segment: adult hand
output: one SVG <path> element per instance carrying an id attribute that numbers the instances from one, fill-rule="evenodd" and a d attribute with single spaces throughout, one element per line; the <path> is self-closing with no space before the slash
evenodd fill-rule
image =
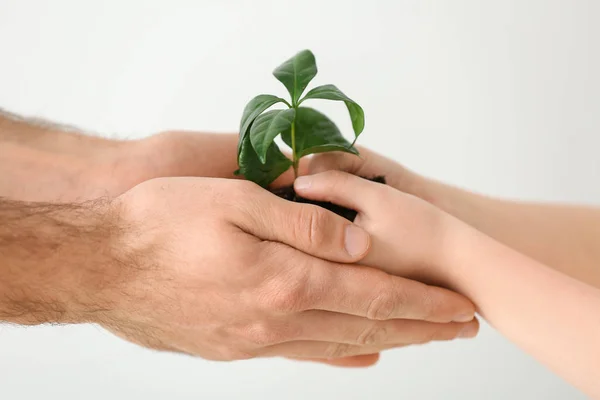
<path id="1" fill-rule="evenodd" d="M 145 180 L 165 176 L 198 176 L 231 177 L 235 166 L 237 135 L 205 134 L 190 132 L 166 132 L 140 140 L 126 141 L 112 140 L 78 134 L 74 129 L 51 124 L 35 122 L 0 115 L 0 172 L 5 178 L 0 184 L 0 196 L 29 201 L 61 201 L 66 202 L 93 199 L 100 196 L 111 197 L 117 196 Z M 434 321 L 447 314 L 445 307 L 436 308 L 431 303 L 420 305 L 421 297 L 429 291 L 409 288 L 421 288 L 416 282 L 407 281 L 402 285 L 417 295 L 406 299 L 407 308 L 425 307 L 419 311 L 424 315 L 428 309 Z M 433 339 L 452 336 L 445 325 L 437 329 L 437 325 L 425 324 L 422 328 L 413 326 L 413 333 L 409 330 L 404 331 L 405 341 L 422 342 L 428 337 Z M 325 361 L 334 365 L 355 366 L 370 365 L 377 361 L 377 353 L 368 355 Z M 441 291 L 439 296 L 446 297 L 449 307 L 462 307 L 469 313 L 468 301 Z M 288 172 L 277 183 L 289 183 L 293 180 Z M 400 330 L 404 322 L 395 324 Z M 197 199 L 201 199 L 207 194 L 201 193 Z M 22 185 L 23 180 L 29 185 Z M 122 321 L 121 326 L 128 325 Z"/>
<path id="2" fill-rule="evenodd" d="M 187 353 L 214 360 L 230 360 L 260 357 L 281 356 L 305 359 L 337 359 L 350 356 L 374 354 L 384 349 L 415 343 L 451 339 L 473 328 L 474 305 L 465 298 L 453 292 L 391 275 L 376 269 L 347 264 L 358 261 L 367 254 L 370 241 L 364 231 L 344 219 L 315 206 L 285 201 L 249 182 L 219 179 L 187 178 L 167 178 L 147 181 L 119 197 L 115 203 L 120 216 L 116 231 L 121 233 L 115 244 L 118 261 L 109 275 L 111 284 L 103 287 L 98 305 L 105 310 L 97 322 L 124 338 L 151 348 Z M 371 363 L 377 356 L 363 358 Z"/>

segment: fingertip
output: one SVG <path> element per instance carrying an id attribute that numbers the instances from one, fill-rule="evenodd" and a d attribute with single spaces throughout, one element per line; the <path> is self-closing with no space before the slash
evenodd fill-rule
<path id="1" fill-rule="evenodd" d="M 475 317 L 475 315 L 474 311 L 470 312 L 464 312 L 459 314 L 454 317 L 452 321 L 454 322 L 465 323 L 472 321 Z"/>
<path id="2" fill-rule="evenodd" d="M 348 254 L 354 262 L 356 262 L 364 258 L 370 250 L 371 244 L 371 238 L 368 232 L 358 226 L 350 223 L 345 230 L 344 245 Z"/>
<path id="3" fill-rule="evenodd" d="M 434 306 L 427 320 L 431 322 L 446 323 L 450 322 L 463 323 L 467 323 L 471 321 L 475 318 L 476 308 L 472 301 L 463 295 L 450 289 L 437 286 L 428 286 L 428 294 L 433 300 Z"/>
<path id="4" fill-rule="evenodd" d="M 475 317 L 476 311 L 476 307 L 473 302 L 469 299 L 458 293 L 454 292 L 453 293 L 456 299 L 456 306 L 454 316 L 452 319 L 453 322 L 457 322 L 464 323 L 472 321 Z"/>
<path id="5" fill-rule="evenodd" d="M 376 365 L 380 359 L 380 353 L 375 354 L 359 355 L 360 356 L 349 357 L 345 359 L 337 360 L 339 364 L 338 365 L 342 367 L 357 368 L 361 368 L 370 367 Z"/>
<path id="6" fill-rule="evenodd" d="M 380 358 L 379 352 L 374 354 L 360 355 L 342 358 L 337 359 L 317 360 L 316 361 L 327 364 L 328 365 L 345 368 L 364 368 L 373 366 L 377 364 Z"/>
<path id="7" fill-rule="evenodd" d="M 459 332 L 457 336 L 457 338 L 469 339 L 476 337 L 478 335 L 480 326 L 479 322 L 477 318 L 475 318 L 469 323 L 465 324 L 465 325 Z"/>
<path id="8" fill-rule="evenodd" d="M 447 289 L 452 294 L 455 300 L 453 310 L 454 308 L 453 317 L 451 318 L 451 322 L 466 323 L 473 321 L 476 317 L 476 306 L 472 301 L 461 294 Z"/>
<path id="9" fill-rule="evenodd" d="M 301 193 L 306 191 L 309 190 L 312 186 L 314 178 L 311 176 L 301 176 L 297 178 L 296 178 L 293 185 L 296 192 Z"/>

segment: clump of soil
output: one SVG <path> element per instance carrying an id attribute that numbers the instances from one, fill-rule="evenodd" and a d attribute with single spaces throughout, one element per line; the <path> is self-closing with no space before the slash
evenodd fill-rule
<path id="1" fill-rule="evenodd" d="M 306 199 L 296 195 L 293 185 L 284 187 L 272 189 L 271 192 L 280 197 L 290 201 L 301 203 L 305 203 L 317 205 L 329 210 L 353 222 L 356 217 L 357 213 L 356 211 L 328 202 L 316 201 Z M 385 177 L 381 176 L 370 178 L 362 177 L 374 182 L 385 184 Z"/>

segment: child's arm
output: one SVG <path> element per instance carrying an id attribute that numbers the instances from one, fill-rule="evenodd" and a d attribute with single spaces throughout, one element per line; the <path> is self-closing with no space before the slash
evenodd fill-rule
<path id="1" fill-rule="evenodd" d="M 474 230 L 470 229 L 460 235 L 449 259 L 450 279 L 457 290 L 473 300 L 482 316 L 507 338 L 548 366 L 558 374 L 595 398 L 600 398 L 600 290 L 547 267 L 493 240 Z"/>
<path id="2" fill-rule="evenodd" d="M 497 242 L 428 203 L 384 185 L 372 183 L 354 176 L 335 171 L 297 179 L 295 187 L 300 195 L 314 199 L 330 201 L 359 211 L 356 222 L 372 234 L 372 251 L 364 262 L 395 274 L 440 284 L 455 289 L 471 298 L 484 318 L 508 338 L 572 383 L 590 395 L 600 398 L 600 290 L 551 269 Z"/>
<path id="3" fill-rule="evenodd" d="M 484 196 L 423 177 L 408 170 L 396 162 L 361 147 L 361 157 L 339 152 L 320 154 L 313 158 L 307 168 L 312 173 L 321 172 L 332 169 L 344 171 L 361 176 L 385 175 L 390 186 L 423 199 L 463 221 L 498 241 L 551 267 L 580 280 L 600 288 L 600 247 L 596 239 L 600 236 L 600 209 L 591 207 L 511 201 Z"/>

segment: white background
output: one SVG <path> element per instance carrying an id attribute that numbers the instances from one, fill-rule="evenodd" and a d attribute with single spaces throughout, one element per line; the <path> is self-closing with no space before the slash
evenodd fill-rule
<path id="1" fill-rule="evenodd" d="M 286 93 L 270 73 L 273 68 L 300 49 L 309 48 L 315 52 L 320 72 L 314 84 L 334 83 L 365 107 L 367 125 L 361 143 L 396 159 L 419 172 L 486 193 L 519 198 L 600 203 L 600 77 L 600 1 L 505 1 L 174 1 L 46 1 L 0 0 L 0 106 L 14 112 L 42 117 L 121 137 L 135 137 L 170 128 L 235 132 L 244 103 L 259 92 Z M 377 368 L 350 371 L 273 359 L 225 364 L 142 350 L 91 326 L 27 328 L 0 326 L 0 396 L 4 399 L 333 399 L 576 399 L 582 396 L 484 325 L 479 339 L 403 349 L 386 353 Z M 347 133 L 351 125 L 342 104 L 322 105 Z"/>

